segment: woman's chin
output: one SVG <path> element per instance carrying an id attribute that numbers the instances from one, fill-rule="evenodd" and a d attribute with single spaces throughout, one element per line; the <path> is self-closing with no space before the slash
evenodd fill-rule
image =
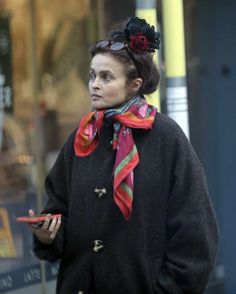
<path id="1" fill-rule="evenodd" d="M 99 110 L 103 110 L 101 109 L 105 108 L 100 105 L 98 105 L 94 103 L 92 103 L 91 106 L 92 110 L 96 110 L 94 111 Z"/>
<path id="2" fill-rule="evenodd" d="M 101 101 L 97 102 L 99 101 L 92 101 L 91 104 L 91 108 L 94 110 L 102 110 L 108 108 L 105 104 L 100 102 Z"/>
<path id="3" fill-rule="evenodd" d="M 93 111 L 97 111 L 111 108 L 116 108 L 121 106 L 123 104 L 117 103 L 117 104 L 115 103 L 111 105 L 108 105 L 104 103 L 101 103 L 97 101 L 92 101 L 91 104 L 91 108 Z"/>

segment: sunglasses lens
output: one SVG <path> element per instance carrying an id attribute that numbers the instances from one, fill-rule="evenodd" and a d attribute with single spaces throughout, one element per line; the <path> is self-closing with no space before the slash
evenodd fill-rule
<path id="1" fill-rule="evenodd" d="M 113 50 L 120 50 L 126 47 L 126 45 L 122 42 L 115 42 L 111 44 L 110 48 Z"/>
<path id="2" fill-rule="evenodd" d="M 99 42 L 96 44 L 96 47 L 102 48 L 100 47 L 104 48 L 102 47 L 106 47 L 111 43 L 107 40 L 103 40 Z"/>

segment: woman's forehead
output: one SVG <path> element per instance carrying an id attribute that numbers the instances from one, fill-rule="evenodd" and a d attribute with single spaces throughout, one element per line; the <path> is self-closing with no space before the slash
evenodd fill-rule
<path id="1" fill-rule="evenodd" d="M 109 71 L 113 73 L 120 73 L 124 74 L 124 65 L 114 57 L 112 55 L 108 54 L 96 54 L 91 61 L 90 68 L 97 71 Z"/>

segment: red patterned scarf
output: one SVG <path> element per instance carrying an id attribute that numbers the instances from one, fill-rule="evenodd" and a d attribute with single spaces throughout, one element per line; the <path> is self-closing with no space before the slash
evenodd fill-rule
<path id="1" fill-rule="evenodd" d="M 134 170 L 139 162 L 138 152 L 132 136 L 132 128 L 151 129 L 153 124 L 156 112 L 156 108 L 150 105 L 141 97 L 135 97 L 120 108 L 103 110 L 89 113 L 84 117 L 82 119 L 76 134 L 74 144 L 75 152 L 77 156 L 87 156 L 95 150 L 99 141 L 99 133 L 103 126 L 103 119 L 112 120 L 114 128 L 114 135 L 112 143 L 113 150 L 116 150 L 116 158 L 114 168 L 114 200 L 126 220 L 130 218 L 132 210 L 134 179 Z"/>

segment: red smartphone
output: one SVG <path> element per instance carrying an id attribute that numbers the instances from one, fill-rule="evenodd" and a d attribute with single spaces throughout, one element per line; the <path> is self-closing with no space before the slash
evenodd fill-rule
<path id="1" fill-rule="evenodd" d="M 46 218 L 47 214 L 39 214 L 41 215 L 28 216 L 24 216 L 16 218 L 16 221 L 19 222 L 29 223 L 31 225 L 35 227 L 40 227 L 44 222 Z M 63 215 L 61 214 L 53 214 L 49 216 L 50 221 L 51 220 L 56 217 L 57 218 L 61 217 Z"/>

